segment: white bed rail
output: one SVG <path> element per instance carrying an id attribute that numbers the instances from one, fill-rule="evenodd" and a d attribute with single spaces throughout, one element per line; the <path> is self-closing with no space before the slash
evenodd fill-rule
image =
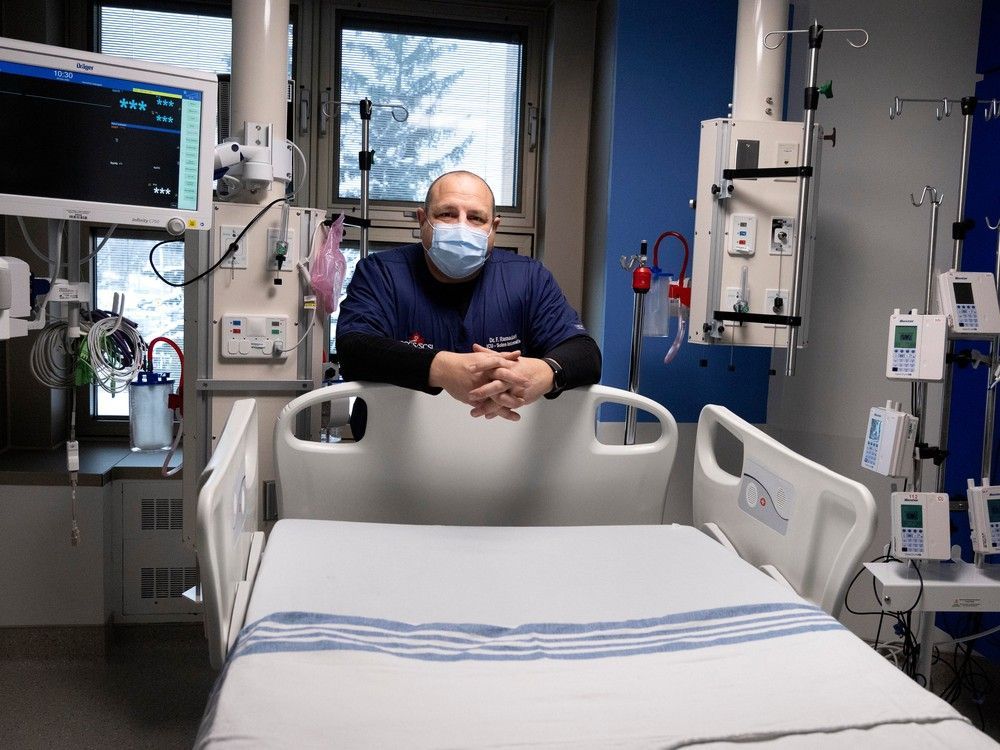
<path id="1" fill-rule="evenodd" d="M 553 400 L 542 399 L 520 410 L 520 422 L 469 417 L 469 407 L 444 394 L 436 396 L 387 385 L 355 382 L 330 386 L 296 398 L 281 412 L 276 427 L 275 444 L 279 518 L 293 518 L 452 525 L 540 525 L 659 524 L 662 520 L 668 483 L 677 447 L 677 426 L 670 412 L 654 401 L 622 390 L 599 386 L 569 390 Z M 297 414 L 320 404 L 354 397 L 363 398 L 368 407 L 367 432 L 359 442 L 323 443 L 298 439 L 294 434 Z M 633 405 L 659 419 L 661 434 L 654 442 L 629 446 L 600 444 L 595 435 L 596 412 L 602 403 Z"/>
<path id="2" fill-rule="evenodd" d="M 721 406 L 709 405 L 702 410 L 698 424 L 693 482 L 693 515 L 695 525 L 734 549 L 740 556 L 780 580 L 784 579 L 794 590 L 836 617 L 843 603 L 844 592 L 876 530 L 876 507 L 869 489 L 799 455 Z M 724 429 L 743 446 L 742 475 L 734 475 L 722 468 L 716 451 Z"/>
<path id="3" fill-rule="evenodd" d="M 220 668 L 244 621 L 253 582 L 264 544 L 264 535 L 258 528 L 259 483 L 257 478 L 258 422 L 255 400 L 243 399 L 235 402 L 214 452 L 200 478 L 197 518 L 197 546 L 207 635 L 212 667 Z"/>

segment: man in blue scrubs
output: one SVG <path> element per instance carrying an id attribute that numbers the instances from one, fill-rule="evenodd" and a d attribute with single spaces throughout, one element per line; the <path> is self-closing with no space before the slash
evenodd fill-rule
<path id="1" fill-rule="evenodd" d="M 516 410 L 544 396 L 551 398 L 566 389 L 599 381 L 601 354 L 551 275 L 539 262 L 509 251 L 492 249 L 500 219 L 496 214 L 493 193 L 485 181 L 470 172 L 458 171 L 440 176 L 429 188 L 423 208 L 416 209 L 422 242 L 375 254 L 359 262 L 341 307 L 337 329 L 337 348 L 344 379 L 384 382 L 434 393 L 444 390 L 472 408 L 472 417 L 520 419 Z"/>

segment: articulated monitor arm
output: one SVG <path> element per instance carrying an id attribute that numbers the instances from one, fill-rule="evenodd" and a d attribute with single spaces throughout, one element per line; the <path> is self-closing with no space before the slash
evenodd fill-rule
<path id="1" fill-rule="evenodd" d="M 292 145 L 288 140 L 272 137 L 272 128 L 270 124 L 248 122 L 244 124 L 243 143 L 236 139 L 224 141 L 215 147 L 214 178 L 218 180 L 227 177 L 238 178 L 244 188 L 252 192 L 261 189 L 268 189 L 272 182 L 289 183 L 292 179 Z"/>

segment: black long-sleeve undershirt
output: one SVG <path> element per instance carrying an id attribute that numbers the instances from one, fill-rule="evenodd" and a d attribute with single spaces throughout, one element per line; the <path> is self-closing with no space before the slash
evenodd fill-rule
<path id="1" fill-rule="evenodd" d="M 429 387 L 430 366 L 437 351 L 417 347 L 411 344 L 369 334 L 350 332 L 337 337 L 337 350 L 341 365 L 341 374 L 345 380 L 361 380 L 386 383 L 435 394 L 442 389 Z M 567 389 L 597 383 L 600 379 L 602 359 L 600 351 L 593 339 L 585 335 L 578 335 L 565 340 L 541 356 L 555 360 L 562 368 Z"/>

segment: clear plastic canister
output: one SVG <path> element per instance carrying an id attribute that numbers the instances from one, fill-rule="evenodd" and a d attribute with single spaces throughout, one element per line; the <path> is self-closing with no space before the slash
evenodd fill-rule
<path id="1" fill-rule="evenodd" d="M 133 451 L 156 451 L 169 449 L 173 439 L 173 416 L 168 404 L 168 398 L 173 390 L 173 382 L 168 373 L 160 373 L 140 371 L 136 380 L 129 387 L 130 421 L 130 433 L 131 447 Z"/>
<path id="2" fill-rule="evenodd" d="M 669 287 L 672 280 L 672 276 L 654 271 L 650 289 L 644 296 L 643 325 L 642 335 L 649 337 L 665 337 L 670 335 L 670 319 L 671 307 L 668 295 Z"/>

